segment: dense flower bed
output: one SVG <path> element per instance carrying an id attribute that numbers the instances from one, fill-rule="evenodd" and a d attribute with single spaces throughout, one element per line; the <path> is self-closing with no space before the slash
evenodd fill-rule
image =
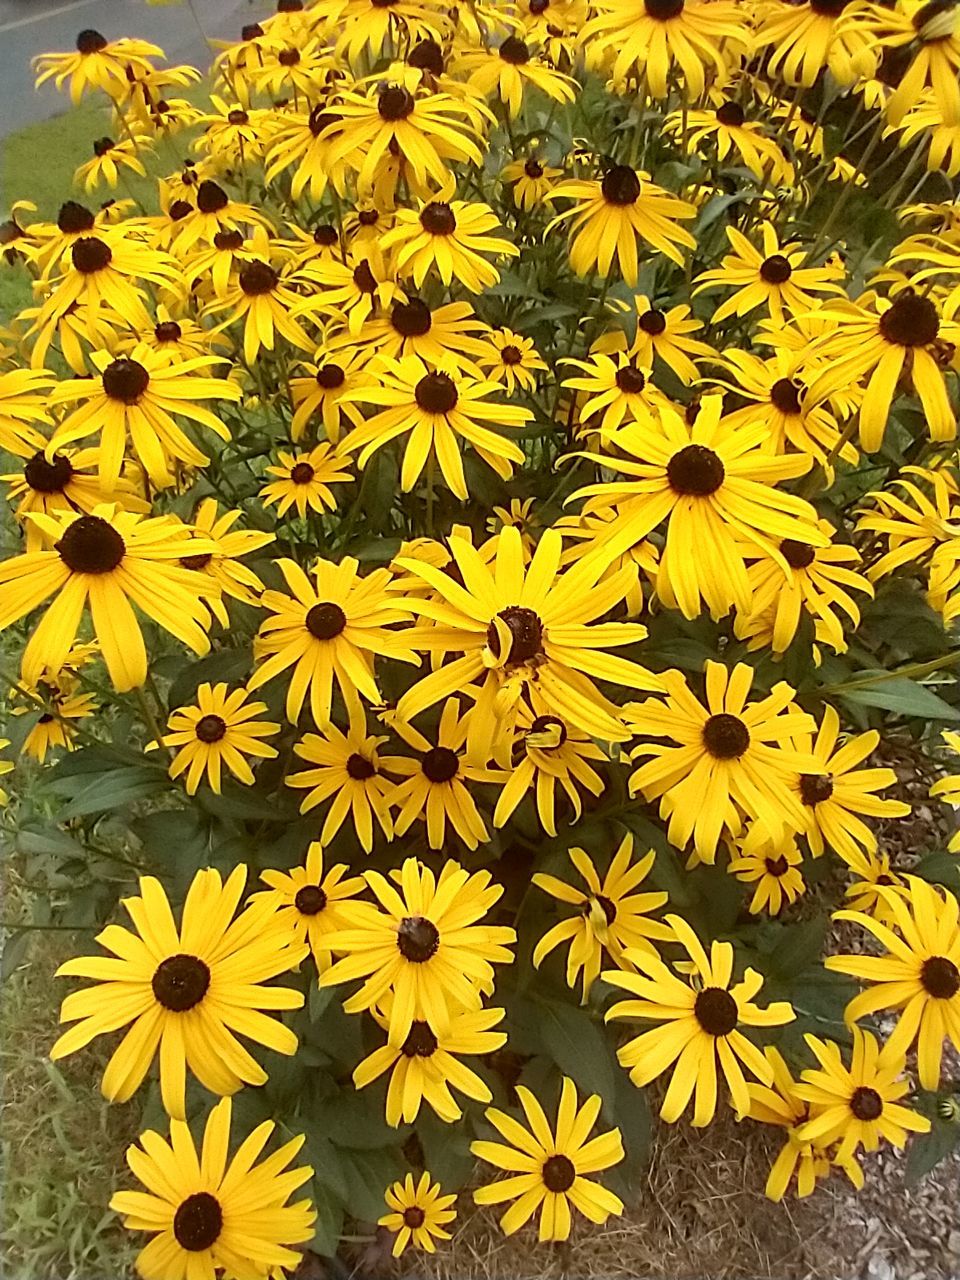
<path id="1" fill-rule="evenodd" d="M 276 14 L 215 54 L 208 98 L 176 96 L 200 77 L 144 41 L 81 31 L 74 51 L 40 56 L 37 80 L 109 102 L 112 121 L 52 222 L 21 201 L 2 230 L 7 269 L 29 274 L 35 296 L 2 336 L 0 435 L 21 542 L 0 565 L 0 622 L 25 640 L 8 729 L 16 754 L 45 766 L 6 817 L 11 846 L 38 883 L 37 918 L 96 928 L 99 948 L 69 961 L 56 1060 L 109 1037 L 103 1095 L 144 1109 L 144 1131 L 112 1204 L 130 1229 L 150 1233 L 138 1263 L 147 1280 L 282 1276 L 303 1247 L 334 1253 L 345 1215 L 387 1226 L 398 1254 L 448 1238 L 464 1185 L 513 1232 L 535 1217 L 541 1240 L 566 1240 L 577 1216 L 600 1224 L 636 1197 L 650 1130 L 648 1091 L 663 1122 L 708 1125 L 720 1110 L 783 1131 L 766 1194 L 805 1196 L 832 1174 L 862 1185 L 861 1152 L 913 1139 L 917 1173 L 950 1149 L 959 1127 L 944 1045 L 960 1046 L 959 864 L 945 848 L 893 859 L 877 837 L 909 812 L 883 759 L 883 735 L 955 755 L 960 616 L 960 487 L 958 483 L 960 18 L 952 5 L 858 0 L 534 0 L 446 5 L 437 0 L 282 0 Z M 960 776 L 943 777 L 934 798 L 958 805 Z M 830 912 L 844 927 L 827 955 Z"/>

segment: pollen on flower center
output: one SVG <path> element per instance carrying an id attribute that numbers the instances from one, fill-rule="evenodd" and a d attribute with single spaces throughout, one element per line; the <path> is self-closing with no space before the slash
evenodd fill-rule
<path id="1" fill-rule="evenodd" d="M 642 331 L 651 336 L 656 336 L 663 333 L 667 326 L 666 317 L 662 311 L 652 308 L 638 318 L 638 326 Z"/>
<path id="2" fill-rule="evenodd" d="M 702 729 L 702 738 L 704 746 L 710 754 L 719 759 L 738 759 L 747 751 L 751 740 L 748 728 L 740 718 L 728 713 L 718 713 L 709 717 Z"/>
<path id="3" fill-rule="evenodd" d="M 806 568 L 815 561 L 815 549 L 808 544 L 790 538 L 781 540 L 780 550 L 789 565 L 795 569 Z"/>
<path id="4" fill-rule="evenodd" d="M 500 635 L 495 623 L 491 621 L 487 633 L 487 643 L 492 652 L 503 660 L 518 663 L 529 661 L 543 655 L 543 624 L 537 613 L 532 609 L 521 606 L 509 606 L 497 615 L 507 626 L 511 638 L 510 651 L 506 654 L 500 654 Z"/>
<path id="5" fill-rule="evenodd" d="M 803 803 L 811 808 L 830 799 L 833 793 L 834 785 L 830 775 L 821 775 L 801 774 L 800 779 L 800 790 Z"/>
<path id="6" fill-rule="evenodd" d="M 276 272 L 269 264 L 259 260 L 254 260 L 243 267 L 239 274 L 239 284 L 243 293 L 249 296 L 258 296 L 268 294 L 276 287 L 279 278 Z"/>
<path id="7" fill-rule="evenodd" d="M 414 1020 L 407 1036 L 401 1048 L 401 1052 L 408 1058 L 419 1057 L 431 1057 L 438 1047 L 438 1039 L 427 1022 L 420 1020 Z"/>
<path id="8" fill-rule="evenodd" d="M 759 269 L 760 276 L 765 282 L 776 285 L 782 284 L 790 279 L 792 272 L 791 264 L 786 257 L 780 254 L 774 254 L 762 262 Z"/>
<path id="9" fill-rule="evenodd" d="M 297 892 L 294 898 L 294 904 L 297 910 L 302 914 L 311 916 L 319 914 L 327 905 L 327 894 L 319 885 L 309 884 L 301 887 Z"/>
<path id="10" fill-rule="evenodd" d="M 81 204 L 75 201 L 69 200 L 62 205 L 59 211 L 57 219 L 57 225 L 60 231 L 66 234 L 77 234 L 94 229 L 95 219 L 93 213 Z"/>
<path id="11" fill-rule="evenodd" d="M 415 101 L 412 94 L 400 85 L 389 85 L 381 90 L 378 99 L 378 111 L 381 118 L 387 121 L 395 121 L 409 117 L 415 108 Z"/>
<path id="12" fill-rule="evenodd" d="M 174 1216 L 173 1233 L 181 1247 L 189 1252 L 199 1252 L 210 1248 L 220 1236 L 223 1224 L 223 1213 L 218 1200 L 210 1193 L 205 1191 L 192 1194 L 179 1205 Z"/>
<path id="13" fill-rule="evenodd" d="M 392 327 L 403 337 L 415 337 L 422 336 L 429 332 L 432 324 L 432 316 L 429 306 L 418 297 L 410 297 L 406 303 L 397 303 L 393 306 L 390 319 Z"/>
<path id="14" fill-rule="evenodd" d="M 108 365 L 102 375 L 103 389 L 107 396 L 128 405 L 136 404 L 151 382 L 149 372 L 140 362 L 131 359 L 119 358 Z"/>
<path id="15" fill-rule="evenodd" d="M 210 744 L 220 741 L 225 737 L 227 730 L 227 725 L 224 719 L 216 714 L 206 714 L 199 719 L 195 726 L 195 733 L 198 740 L 206 744 Z"/>
<path id="16" fill-rule="evenodd" d="M 55 548 L 66 565 L 74 572 L 94 574 L 108 573 L 117 568 L 124 556 L 126 549 L 122 536 L 105 520 L 97 516 L 90 515 L 80 517 L 71 524 L 56 544 Z"/>
<path id="17" fill-rule="evenodd" d="M 197 957 L 185 953 L 166 957 L 158 966 L 153 975 L 151 982 L 153 993 L 157 1001 L 166 1009 L 175 1012 L 184 1012 L 193 1008 L 203 1000 L 209 988 L 211 975 L 207 964 Z"/>
<path id="18" fill-rule="evenodd" d="M 643 390 L 646 380 L 642 372 L 633 364 L 628 364 L 617 371 L 615 379 L 618 389 L 628 394 L 637 394 Z"/>
<path id="19" fill-rule="evenodd" d="M 920 982 L 929 995 L 939 999 L 950 1000 L 960 991 L 960 970 L 954 962 L 948 958 L 938 955 L 927 958 L 921 967 Z"/>
<path id="20" fill-rule="evenodd" d="M 76 36 L 76 49 L 83 55 L 88 55 L 100 52 L 107 47 L 108 41 L 101 33 L 94 29 L 84 29 Z"/>
<path id="21" fill-rule="evenodd" d="M 441 373 L 432 373 L 425 376 L 418 381 L 414 392 L 417 405 L 425 412 L 433 414 L 447 414 L 455 408 L 458 401 L 458 394 L 454 382 L 448 375 Z"/>
<path id="22" fill-rule="evenodd" d="M 41 449 L 24 466 L 24 477 L 27 483 L 34 491 L 44 493 L 62 492 L 73 476 L 73 468 L 68 458 L 60 453 L 56 453 L 51 460 L 47 459 Z"/>
<path id="23" fill-rule="evenodd" d="M 291 470 L 290 475 L 290 479 L 294 484 L 303 485 L 311 483 L 315 474 L 314 468 L 308 462 L 298 462 Z"/>
<path id="24" fill-rule="evenodd" d="M 414 963 L 424 963 L 435 955 L 440 943 L 440 934 L 433 922 L 422 916 L 403 917 L 400 923 L 397 935 L 397 946 L 404 958 Z"/>
<path id="25" fill-rule="evenodd" d="M 522 65 L 528 63 L 530 56 L 529 49 L 524 41 L 517 37 L 511 36 L 503 41 L 499 49 L 500 58 L 512 65 Z"/>
<path id="26" fill-rule="evenodd" d="M 345 766 L 348 775 L 352 780 L 364 781 L 375 775 L 376 769 L 372 762 L 358 753 L 354 753 L 349 756 Z"/>
<path id="27" fill-rule="evenodd" d="M 782 854 L 775 859 L 765 858 L 765 867 L 768 874 L 778 878 L 786 874 L 789 869 L 789 864 L 786 858 Z"/>
<path id="28" fill-rule="evenodd" d="M 793 415 L 801 412 L 800 389 L 792 379 L 782 378 L 774 382 L 770 390 L 770 399 L 775 408 L 784 414 Z"/>
<path id="29" fill-rule="evenodd" d="M 449 203 L 433 201 L 425 205 L 420 214 L 420 221 L 424 230 L 433 235 L 452 235 L 456 229 L 457 224 L 455 215 Z"/>
<path id="30" fill-rule="evenodd" d="M 890 343 L 906 347 L 925 346 L 935 341 L 939 332 L 939 319 L 936 307 L 930 299 L 918 295 L 912 290 L 908 289 L 901 292 L 879 319 L 880 334 Z"/>
<path id="31" fill-rule="evenodd" d="M 715 115 L 717 122 L 726 127 L 741 127 L 745 122 L 745 114 L 741 105 L 733 101 L 726 101 L 716 110 Z"/>
<path id="32" fill-rule="evenodd" d="M 330 640 L 341 634 L 347 625 L 347 618 L 342 608 L 334 602 L 320 602 L 310 608 L 306 615 L 305 624 L 309 632 L 319 640 Z"/>
<path id="33" fill-rule="evenodd" d="M 576 1170 L 574 1164 L 568 1156 L 561 1154 L 556 1154 L 548 1157 L 542 1167 L 542 1176 L 544 1184 L 550 1192 L 559 1193 L 568 1191 L 576 1179 Z"/>
<path id="34" fill-rule="evenodd" d="M 725 478 L 725 469 L 721 458 L 711 449 L 702 445 L 690 444 L 679 450 L 669 461 L 667 467 L 667 479 L 674 491 L 685 496 L 709 496 L 720 488 Z"/>
<path id="35" fill-rule="evenodd" d="M 620 206 L 633 205 L 639 197 L 641 190 L 640 179 L 632 167 L 625 165 L 616 165 L 608 169 L 602 180 L 601 186 L 603 198 L 609 203 Z"/>
<path id="36" fill-rule="evenodd" d="M 423 755 L 421 762 L 422 771 L 429 781 L 438 784 L 450 781 L 457 773 L 459 769 L 459 758 L 452 749 L 441 746 L 432 748 Z"/>
<path id="37" fill-rule="evenodd" d="M 155 339 L 161 343 L 178 341 L 182 335 L 182 330 L 180 325 L 174 321 L 166 321 L 156 324 L 154 331 Z"/>
<path id="38" fill-rule="evenodd" d="M 112 252 L 109 246 L 103 241 L 96 237 L 79 238 L 73 245 L 71 251 L 71 257 L 74 267 L 83 274 L 92 274 L 106 268 L 112 260 Z"/>
<path id="39" fill-rule="evenodd" d="M 736 1028 L 739 1014 L 736 1000 L 727 990 L 717 987 L 706 987 L 697 994 L 694 1005 L 694 1014 L 704 1031 L 715 1037 L 726 1036 Z"/>
<path id="40" fill-rule="evenodd" d="M 872 1121 L 879 1118 L 883 1110 L 883 1100 L 876 1090 L 868 1086 L 861 1086 L 856 1088 L 850 1100 L 850 1108 L 854 1116 L 861 1121 Z"/>

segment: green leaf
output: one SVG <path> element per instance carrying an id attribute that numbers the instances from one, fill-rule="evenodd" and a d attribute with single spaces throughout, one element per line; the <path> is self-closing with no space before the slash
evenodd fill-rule
<path id="1" fill-rule="evenodd" d="M 537 1033 L 548 1055 L 563 1073 L 570 1076 L 582 1092 L 599 1094 L 608 1107 L 613 1108 L 617 1078 L 617 1066 L 612 1047 L 601 1028 L 586 1009 L 564 1002 L 533 995 L 529 1002 L 535 1017 Z"/>
<path id="2" fill-rule="evenodd" d="M 934 1168 L 939 1163 L 950 1155 L 960 1144 L 960 1125 L 955 1121 L 945 1120 L 935 1115 L 930 1133 L 913 1136 L 908 1153 L 905 1178 L 908 1185 L 914 1185 Z"/>
<path id="3" fill-rule="evenodd" d="M 306 1247 L 319 1255 L 332 1259 L 336 1254 L 343 1227 L 344 1207 L 340 1199 L 332 1193 L 318 1175 L 309 1183 L 310 1195 L 317 1212 L 313 1238 Z"/>
<path id="4" fill-rule="evenodd" d="M 960 896 L 960 858 L 947 852 L 934 852 L 923 857 L 913 869 L 913 873 L 931 882 L 945 886 Z"/>
<path id="5" fill-rule="evenodd" d="M 960 720 L 960 711 L 942 699 L 929 688 L 904 677 L 878 679 L 876 686 L 850 689 L 837 688 L 836 693 L 843 700 L 852 704 L 879 708 L 895 712 L 905 716 L 921 718 L 925 720 Z M 884 672 L 863 672 L 859 678 L 865 678 L 871 675 L 883 677 Z"/>
<path id="6" fill-rule="evenodd" d="M 129 805 L 154 795 L 167 787 L 166 773 L 146 766 L 134 766 L 110 771 L 101 774 L 75 791 L 73 797 L 58 811 L 58 819 L 62 821 L 81 816 L 106 812 Z M 74 786 L 63 780 L 54 783 L 53 787 L 58 790 L 74 790 Z"/>
<path id="7" fill-rule="evenodd" d="M 828 923 L 827 915 L 820 915 L 812 920 L 782 927 L 778 940 L 769 953 L 767 972 L 772 976 L 790 980 L 819 960 L 822 954 Z"/>
<path id="8" fill-rule="evenodd" d="M 343 1168 L 349 1195 L 346 1206 L 351 1216 L 368 1223 L 375 1223 L 386 1211 L 384 1194 L 388 1186 L 403 1174 L 405 1166 L 399 1147 L 383 1148 L 373 1151 L 345 1151 Z"/>
<path id="9" fill-rule="evenodd" d="M 372 1087 L 360 1093 L 342 1091 L 317 1107 L 313 1121 L 315 1128 L 327 1136 L 335 1146 L 363 1151 L 399 1145 L 409 1130 L 405 1127 L 395 1129 L 387 1125 L 378 1102 L 374 1104 L 375 1091 Z"/>

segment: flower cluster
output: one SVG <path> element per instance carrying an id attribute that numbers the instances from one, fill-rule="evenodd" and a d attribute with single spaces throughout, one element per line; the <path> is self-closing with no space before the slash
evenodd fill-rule
<path id="1" fill-rule="evenodd" d="M 935 5 L 724 0 L 513 0 L 451 7 L 437 0 L 287 0 L 217 52 L 202 107 L 193 68 L 169 66 L 154 45 L 81 31 L 74 50 L 37 59 L 38 81 L 108 100 L 111 124 L 49 222 L 21 201 L 3 228 L 4 260 L 32 292 L 0 336 L 0 440 L 18 540 L 0 564 L 0 623 L 24 638 L 9 730 L 24 755 L 55 764 L 52 782 L 94 853 L 99 814 L 131 801 L 136 890 L 98 917 L 101 954 L 68 960 L 59 972 L 96 983 L 65 997 L 55 1059 L 123 1029 L 101 1081 L 106 1099 L 124 1103 L 156 1071 L 171 1142 L 148 1130 L 127 1160 L 146 1192 L 118 1191 L 112 1203 L 130 1229 L 153 1233 L 139 1260 L 141 1275 L 265 1278 L 297 1264 L 297 1245 L 336 1239 L 355 1187 L 374 1176 L 397 1254 L 446 1240 L 473 1157 L 510 1175 L 475 1187 L 476 1204 L 503 1204 L 506 1234 L 537 1216 L 541 1241 L 624 1212 L 642 1155 L 622 1092 L 656 1085 L 661 1120 L 706 1125 L 721 1111 L 786 1131 L 766 1193 L 807 1195 L 835 1169 L 862 1185 L 858 1153 L 932 1127 L 911 1089 L 945 1092 L 944 1043 L 960 1048 L 960 940 L 956 864 L 880 848 L 906 814 L 883 737 L 919 756 L 934 722 L 960 719 L 951 678 L 960 610 L 960 462 L 956 451 L 960 324 L 960 230 L 953 181 L 960 169 L 960 12 Z M 232 1095 L 254 1084 L 263 1119 L 228 1160 Z M 867 943 L 867 951 L 819 957 L 827 910 Z M 213 1094 L 199 1156 L 186 1117 Z M 256 1164 L 276 1122 L 301 1135 Z M 930 794 L 958 806 L 958 778 L 946 776 Z M 846 1020 L 853 1047 L 821 1035 Z M 355 1145 L 380 1153 L 358 1176 Z M 284 1171 L 304 1141 L 310 1166 Z"/>

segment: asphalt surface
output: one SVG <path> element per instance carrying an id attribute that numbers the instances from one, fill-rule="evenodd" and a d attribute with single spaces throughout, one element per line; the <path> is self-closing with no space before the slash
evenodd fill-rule
<path id="1" fill-rule="evenodd" d="M 178 3 L 148 5 L 145 0 L 0 0 L 0 139 L 26 125 L 56 116 L 69 108 L 69 100 L 49 83 L 35 91 L 30 61 L 38 53 L 73 49 L 78 31 L 93 27 L 109 39 L 124 35 L 141 37 L 163 47 L 171 63 L 190 63 L 205 71 L 211 56 L 207 38 L 237 38 L 244 23 L 253 21 L 274 11 L 275 5 L 267 0 L 182 0 Z"/>

